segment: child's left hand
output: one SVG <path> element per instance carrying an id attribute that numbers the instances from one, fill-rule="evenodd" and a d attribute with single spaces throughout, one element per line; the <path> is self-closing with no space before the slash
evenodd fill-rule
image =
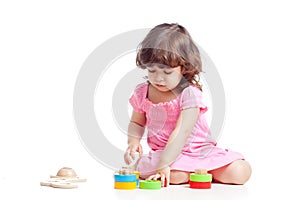
<path id="1" fill-rule="evenodd" d="M 151 175 L 146 179 L 149 180 L 159 180 L 160 178 L 162 185 L 162 187 L 167 187 L 169 185 L 170 181 L 170 168 L 169 166 L 164 168 L 163 168 L 159 170 L 157 170 L 156 174 L 152 175 Z"/>

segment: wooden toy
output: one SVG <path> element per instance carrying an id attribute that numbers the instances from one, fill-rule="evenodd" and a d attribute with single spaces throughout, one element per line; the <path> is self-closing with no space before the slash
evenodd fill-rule
<path id="1" fill-rule="evenodd" d="M 195 173 L 198 174 L 207 174 L 207 170 L 205 169 L 195 169 Z"/>
<path id="2" fill-rule="evenodd" d="M 64 181 L 66 180 L 56 179 L 51 179 L 49 180 L 40 182 L 41 187 L 42 186 L 46 186 L 55 188 L 70 189 L 76 188 L 79 186 L 77 185 L 76 185 L 70 182 Z"/>
<path id="3" fill-rule="evenodd" d="M 63 167 L 58 171 L 56 176 L 53 176 L 51 175 L 49 180 L 44 181 L 40 182 L 41 187 L 42 186 L 46 186 L 56 188 L 70 189 L 79 187 L 79 186 L 73 183 L 84 182 L 87 180 L 82 178 L 77 177 L 76 173 L 75 173 L 74 169 L 67 167 Z"/>
<path id="4" fill-rule="evenodd" d="M 128 175 L 133 173 L 133 168 L 131 167 L 123 167 L 117 172 L 120 174 L 124 175 Z"/>
<path id="5" fill-rule="evenodd" d="M 212 176 L 212 174 L 207 173 L 207 170 L 203 169 L 196 169 L 195 172 L 190 174 L 190 180 L 189 182 L 190 188 L 201 189 L 207 189 L 211 188 Z"/>
<path id="6" fill-rule="evenodd" d="M 79 178 L 77 175 L 74 169 L 68 167 L 64 167 L 62 168 L 58 171 L 56 176 L 51 175 L 50 178 L 56 178 L 67 179 L 72 182 L 85 182 L 86 180 L 87 179 Z"/>
<path id="7" fill-rule="evenodd" d="M 64 167 L 62 168 L 57 172 L 57 176 L 60 177 L 73 177 L 71 178 L 77 177 L 77 175 L 74 169 L 68 167 Z"/>
<path id="8" fill-rule="evenodd" d="M 161 181 L 151 180 L 141 180 L 139 184 L 139 188 L 142 189 L 151 189 L 149 190 L 161 189 Z"/>

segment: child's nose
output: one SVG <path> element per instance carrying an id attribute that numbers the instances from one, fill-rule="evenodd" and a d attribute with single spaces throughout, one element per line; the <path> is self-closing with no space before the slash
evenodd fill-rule
<path id="1" fill-rule="evenodd" d="M 163 75 L 159 73 L 156 78 L 156 80 L 160 82 L 164 80 L 164 79 Z"/>

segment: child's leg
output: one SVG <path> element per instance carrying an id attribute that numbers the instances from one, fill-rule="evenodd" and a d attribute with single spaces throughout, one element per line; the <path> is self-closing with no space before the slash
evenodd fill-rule
<path id="1" fill-rule="evenodd" d="M 190 173 L 185 171 L 173 170 L 171 170 L 170 177 L 170 184 L 181 184 L 188 183 L 189 181 Z"/>
<path id="2" fill-rule="evenodd" d="M 236 160 L 230 164 L 217 169 L 215 169 L 208 172 L 213 175 L 213 179 L 219 182 L 227 184 L 243 184 L 250 178 L 251 172 L 251 167 L 249 163 L 247 161 L 243 160 Z"/>
<path id="3" fill-rule="evenodd" d="M 249 163 L 247 161 L 243 160 L 236 160 L 230 164 L 214 170 L 208 171 L 213 175 L 213 179 L 219 182 L 227 184 L 243 184 L 250 178 L 251 172 L 251 167 Z M 181 184 L 188 183 L 189 181 L 190 172 L 175 170 L 171 170 L 170 177 L 170 184 Z M 146 178 L 149 176 L 145 176 L 145 177 L 141 176 L 141 178 Z"/>

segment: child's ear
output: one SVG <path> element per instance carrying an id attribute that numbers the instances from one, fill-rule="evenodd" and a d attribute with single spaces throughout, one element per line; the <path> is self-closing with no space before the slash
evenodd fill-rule
<path id="1" fill-rule="evenodd" d="M 186 71 L 184 67 L 181 66 L 181 73 L 184 74 L 185 74 L 185 70 Z"/>

